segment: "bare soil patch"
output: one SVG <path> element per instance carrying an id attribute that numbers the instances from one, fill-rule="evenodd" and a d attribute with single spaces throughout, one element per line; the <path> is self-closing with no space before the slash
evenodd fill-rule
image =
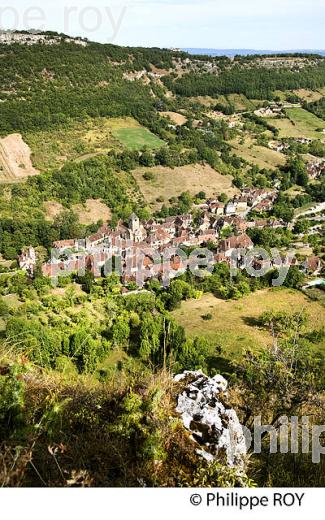
<path id="1" fill-rule="evenodd" d="M 30 176 L 36 175 L 40 172 L 33 167 L 31 159 L 31 151 L 28 145 L 24 141 L 21 134 L 9 134 L 7 137 L 0 139 L 0 183 L 18 182 Z"/>
<path id="2" fill-rule="evenodd" d="M 171 121 L 177 125 L 181 126 L 183 125 L 187 122 L 187 118 L 185 116 L 181 114 L 176 112 L 167 111 L 165 112 L 160 112 L 160 115 L 165 116 L 163 117 L 168 117 Z"/>
<path id="3" fill-rule="evenodd" d="M 79 222 L 84 225 L 96 224 L 100 220 L 106 222 L 111 219 L 111 210 L 102 202 L 100 200 L 88 199 L 85 204 L 79 204 L 72 207 L 73 211 L 77 214 L 79 218 Z"/>

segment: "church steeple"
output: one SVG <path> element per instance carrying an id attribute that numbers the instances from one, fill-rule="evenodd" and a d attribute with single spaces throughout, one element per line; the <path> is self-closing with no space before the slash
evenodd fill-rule
<path id="1" fill-rule="evenodd" d="M 133 212 L 129 219 L 129 223 L 128 221 L 129 228 L 133 233 L 139 230 L 140 228 L 140 221 L 136 214 L 134 213 Z"/>

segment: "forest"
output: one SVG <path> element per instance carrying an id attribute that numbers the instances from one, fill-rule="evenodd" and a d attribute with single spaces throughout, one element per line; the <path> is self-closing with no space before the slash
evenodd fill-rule
<path id="1" fill-rule="evenodd" d="M 252 68 L 247 70 L 239 65 L 216 76 L 213 74 L 186 74 L 179 78 L 174 79 L 172 75 L 164 77 L 164 82 L 167 87 L 178 95 L 190 97 L 193 96 L 215 96 L 233 93 L 244 94 L 250 99 L 273 99 L 275 90 L 292 90 L 302 88 L 316 89 L 325 85 L 325 61 L 321 60 L 318 65 L 297 71 L 286 70 L 280 69 L 272 70 L 260 67 Z"/>

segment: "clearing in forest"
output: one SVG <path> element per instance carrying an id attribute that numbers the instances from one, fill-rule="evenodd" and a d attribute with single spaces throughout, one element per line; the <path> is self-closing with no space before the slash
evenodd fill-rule
<path id="1" fill-rule="evenodd" d="M 286 160 L 285 155 L 281 153 L 264 146 L 260 146 L 254 143 L 250 137 L 245 137 L 244 143 L 241 143 L 238 139 L 231 142 L 231 144 L 236 154 L 244 159 L 250 163 L 256 164 L 260 168 L 273 169 L 285 164 Z"/>
<path id="2" fill-rule="evenodd" d="M 232 185 L 233 177 L 229 175 L 223 175 L 218 172 L 208 165 L 193 164 L 174 168 L 174 169 L 160 166 L 149 168 L 139 168 L 133 171 L 133 175 L 147 203 L 153 207 L 153 209 L 158 209 L 172 197 L 178 196 L 182 193 L 187 191 L 193 196 L 197 194 L 201 191 L 205 192 L 207 197 L 211 197 L 216 194 L 225 193 L 230 197 L 238 193 L 238 189 Z M 164 199 L 157 202 L 158 197 Z M 151 179 L 146 174 L 151 173 Z"/>
<path id="3" fill-rule="evenodd" d="M 95 224 L 99 221 L 108 222 L 111 218 L 111 211 L 106 204 L 97 199 L 89 199 L 83 204 L 76 204 L 71 208 L 74 213 L 78 216 L 79 220 L 82 225 L 88 225 Z M 46 219 L 50 221 L 54 221 L 62 212 L 67 211 L 59 202 L 53 201 L 46 201 L 43 205 L 45 212 Z"/>
<path id="4" fill-rule="evenodd" d="M 108 206 L 99 200 L 92 199 L 88 199 L 85 204 L 79 204 L 72 207 L 72 209 L 77 215 L 81 224 L 86 225 L 96 224 L 100 220 L 105 223 L 110 220 L 112 215 L 111 211 Z"/>
<path id="5" fill-rule="evenodd" d="M 110 120 L 111 132 L 114 138 L 127 148 L 131 150 L 139 150 L 145 147 L 152 149 L 159 148 L 165 144 L 164 141 L 159 138 L 132 118 L 118 118 Z"/>
<path id="6" fill-rule="evenodd" d="M 167 111 L 165 112 L 160 112 L 160 114 L 161 116 L 169 118 L 171 121 L 177 125 L 181 126 L 185 124 L 187 122 L 187 118 L 182 114 L 175 112 Z"/>
<path id="7" fill-rule="evenodd" d="M 61 168 L 68 161 L 82 161 L 98 155 L 104 154 L 113 149 L 120 150 L 125 146 L 131 149 L 140 149 L 144 146 L 156 149 L 165 143 L 131 117 L 124 118 L 88 118 L 81 122 L 72 122 L 66 126 L 49 130 L 28 133 L 24 136 L 33 153 L 33 162 L 38 169 L 44 171 Z"/>
<path id="8" fill-rule="evenodd" d="M 309 103 L 317 101 L 323 97 L 323 95 L 319 92 L 306 89 L 297 89 L 299 90 L 295 90 L 292 92 L 300 98 L 300 99 Z"/>

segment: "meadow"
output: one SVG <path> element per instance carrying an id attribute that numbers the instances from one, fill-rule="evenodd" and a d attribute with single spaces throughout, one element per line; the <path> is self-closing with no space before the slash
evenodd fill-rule
<path id="1" fill-rule="evenodd" d="M 300 312 L 305 310 L 309 319 L 309 325 L 311 329 L 319 329 L 325 326 L 325 309 L 318 301 L 311 301 L 306 295 L 296 290 L 281 288 L 262 290 L 251 294 L 238 301 L 226 301 L 216 298 L 211 294 L 206 294 L 199 300 L 190 300 L 183 302 L 180 308 L 173 312 L 174 316 L 178 323 L 184 327 L 190 337 L 201 335 L 211 340 L 214 345 L 222 347 L 222 355 L 227 358 L 233 359 L 241 354 L 242 350 L 250 347 L 270 345 L 272 341 L 269 331 L 261 327 L 258 322 L 258 318 L 266 311 Z M 203 317 L 210 313 L 213 318 L 207 321 Z"/>
<path id="2" fill-rule="evenodd" d="M 143 127 L 139 126 L 140 127 L 132 128 L 126 127 L 117 129 L 112 131 L 112 135 L 123 145 L 127 148 L 131 150 L 140 150 L 145 147 L 152 149 L 160 148 L 165 144 L 162 140 L 153 134 L 147 129 Z"/>
<path id="3" fill-rule="evenodd" d="M 238 155 L 250 163 L 256 164 L 260 168 L 273 169 L 285 164 L 286 160 L 285 156 L 281 153 L 271 149 L 267 147 L 256 145 L 253 140 L 249 137 L 245 137 L 245 142 L 242 144 L 237 140 L 232 141 L 231 144 L 237 156 Z"/>
<path id="4" fill-rule="evenodd" d="M 233 178 L 229 175 L 223 175 L 216 171 L 208 165 L 193 164 L 174 168 L 174 169 L 160 166 L 149 168 L 138 168 L 132 172 L 135 179 L 146 201 L 152 208 L 156 209 L 160 208 L 162 204 L 167 202 L 172 197 L 178 196 L 187 190 L 193 196 L 201 191 L 205 192 L 207 197 L 213 196 L 217 193 L 226 193 L 229 197 L 239 192 L 232 184 Z M 147 180 L 143 176 L 150 171 L 153 179 Z M 164 200 L 160 202 L 156 202 L 159 195 Z"/>
<path id="5" fill-rule="evenodd" d="M 24 137 L 31 149 L 33 165 L 41 171 L 60 168 L 69 160 L 80 161 L 99 155 L 104 154 L 113 149 L 119 150 L 124 146 L 130 149 L 140 149 L 144 146 L 151 148 L 157 148 L 165 144 L 160 139 L 138 123 L 135 119 L 129 117 L 125 118 L 105 118 L 87 119 L 82 122 L 71 122 L 64 126 L 46 131 L 41 131 L 25 134 Z"/>
<path id="6" fill-rule="evenodd" d="M 278 128 L 280 133 L 279 138 L 291 138 L 304 137 L 314 139 L 325 137 L 325 134 L 318 130 L 325 129 L 325 122 L 323 121 L 313 114 L 301 108 L 288 108 L 286 112 L 287 117 L 283 119 L 269 119 L 270 124 Z"/>

